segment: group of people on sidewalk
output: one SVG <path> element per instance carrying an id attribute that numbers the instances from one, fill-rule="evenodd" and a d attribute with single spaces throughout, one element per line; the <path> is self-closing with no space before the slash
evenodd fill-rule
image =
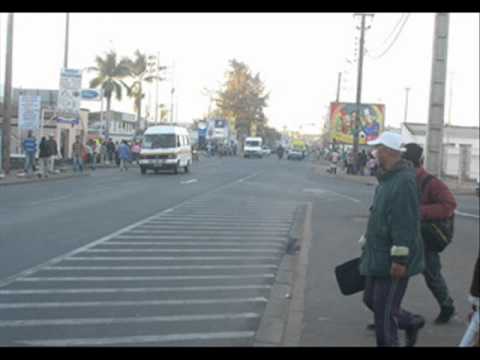
<path id="1" fill-rule="evenodd" d="M 409 279 L 418 274 L 423 274 L 427 286 L 438 303 L 440 311 L 434 323 L 441 324 L 448 323 L 455 313 L 455 308 L 445 280 L 441 272 L 440 252 L 450 243 L 453 236 L 454 212 L 457 206 L 456 200 L 446 185 L 438 178 L 429 174 L 423 167 L 423 149 L 417 144 L 412 143 L 403 146 L 400 135 L 390 132 L 384 132 L 378 139 L 368 143 L 375 148 L 372 155 L 377 159 L 379 165 L 377 176 L 379 183 L 376 189 L 365 234 L 359 239 L 362 250 L 359 272 L 366 278 L 363 300 L 364 304 L 373 312 L 374 320 L 367 328 L 375 331 L 377 346 L 399 346 L 398 329 L 405 330 L 405 346 L 415 346 L 420 329 L 426 324 L 423 316 L 410 313 L 401 306 L 407 290 Z M 478 303 L 479 299 L 478 259 L 477 259 L 470 297 L 474 309 L 470 317 L 471 323 L 462 341 L 460 346 L 471 346 L 478 343 L 478 330 L 479 318 Z"/>
<path id="2" fill-rule="evenodd" d="M 129 163 L 138 161 L 141 149 L 140 143 L 135 141 L 130 144 L 125 140 L 120 143 L 115 143 L 110 139 L 104 141 L 100 139 L 91 139 L 84 145 L 81 140 L 80 136 L 76 136 L 75 141 L 72 145 L 72 164 L 74 173 L 82 173 L 86 164 L 90 164 L 92 170 L 96 169 L 97 163 L 110 164 L 114 163 L 119 167 L 121 171 L 127 171 Z M 49 136 L 48 140 L 44 136 L 38 145 L 32 131 L 29 131 L 27 136 L 22 143 L 22 147 L 25 154 L 24 171 L 28 177 L 32 177 L 36 169 L 36 157 L 38 151 L 39 167 L 39 177 L 47 178 L 49 174 L 55 174 L 55 160 L 58 155 L 58 146 L 53 136 Z"/>
<path id="3" fill-rule="evenodd" d="M 378 163 L 372 153 L 373 152 L 367 152 L 363 150 L 355 155 L 353 150 L 349 152 L 345 151 L 338 151 L 335 149 L 326 155 L 326 160 L 330 161 L 330 167 L 327 171 L 332 174 L 337 174 L 337 167 L 340 166 L 342 171 L 349 175 L 353 175 L 357 174 L 361 176 L 369 175 L 374 177 L 378 168 Z"/>
<path id="4" fill-rule="evenodd" d="M 42 137 L 39 145 L 39 155 L 40 177 L 46 178 L 50 174 L 55 173 L 54 165 L 58 152 L 57 144 L 53 136 L 49 136 L 48 140 L 44 137 Z M 27 137 L 22 144 L 23 150 L 25 154 L 24 170 L 28 177 L 32 177 L 35 169 L 35 159 L 37 151 L 37 141 L 30 130 Z"/>

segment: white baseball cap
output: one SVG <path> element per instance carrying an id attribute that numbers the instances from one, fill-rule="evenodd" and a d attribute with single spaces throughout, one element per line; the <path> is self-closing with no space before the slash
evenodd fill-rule
<path id="1" fill-rule="evenodd" d="M 393 132 L 386 131 L 381 134 L 378 138 L 372 141 L 368 142 L 368 145 L 373 146 L 382 145 L 389 148 L 393 150 L 402 152 L 406 150 L 403 146 L 403 143 L 401 135 Z"/>

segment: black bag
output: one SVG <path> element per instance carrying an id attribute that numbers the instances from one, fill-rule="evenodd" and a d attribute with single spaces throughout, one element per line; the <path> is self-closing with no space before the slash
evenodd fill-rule
<path id="1" fill-rule="evenodd" d="M 356 258 L 343 264 L 339 265 L 335 268 L 335 273 L 336 277 L 340 290 L 343 295 L 350 295 L 365 290 L 365 276 L 361 275 L 359 270 L 360 262 L 360 258 Z"/>
<path id="2" fill-rule="evenodd" d="M 425 245 L 427 249 L 432 250 L 439 253 L 443 251 L 452 241 L 454 233 L 454 215 L 446 219 L 436 220 L 422 221 L 421 226 L 422 237 Z M 423 179 L 421 186 L 421 192 L 422 194 L 426 186 L 434 177 L 433 175 L 428 175 Z"/>

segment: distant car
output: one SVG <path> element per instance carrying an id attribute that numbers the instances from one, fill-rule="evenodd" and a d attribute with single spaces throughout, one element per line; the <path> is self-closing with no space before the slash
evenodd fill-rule
<path id="1" fill-rule="evenodd" d="M 267 156 L 271 155 L 271 149 L 266 146 L 263 146 L 262 149 L 263 156 Z"/>
<path id="2" fill-rule="evenodd" d="M 287 158 L 289 160 L 303 160 L 305 156 L 304 157 L 304 152 L 297 149 L 290 149 L 289 151 L 288 149 Z"/>

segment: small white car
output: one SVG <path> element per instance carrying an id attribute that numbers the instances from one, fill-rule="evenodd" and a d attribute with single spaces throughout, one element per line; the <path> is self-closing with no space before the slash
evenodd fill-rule
<path id="1" fill-rule="evenodd" d="M 249 158 L 253 157 L 262 158 L 264 154 L 263 152 L 262 145 L 262 138 L 258 137 L 248 137 L 245 139 L 244 152 L 244 156 L 245 158 Z"/>

